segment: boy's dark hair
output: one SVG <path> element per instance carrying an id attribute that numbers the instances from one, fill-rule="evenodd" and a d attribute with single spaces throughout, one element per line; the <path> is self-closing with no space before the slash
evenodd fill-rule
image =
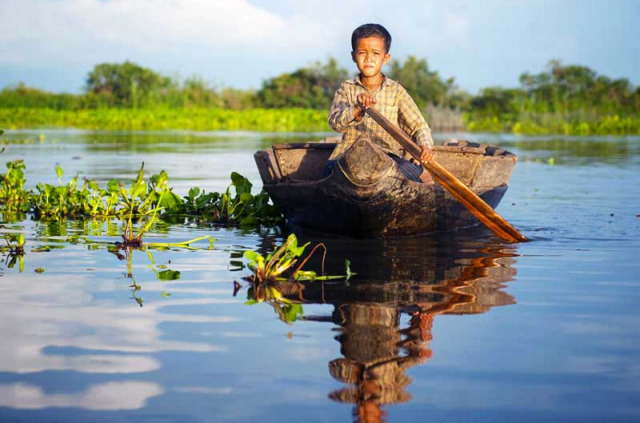
<path id="1" fill-rule="evenodd" d="M 386 53 L 390 50 L 392 38 L 389 32 L 382 25 L 378 24 L 369 23 L 360 26 L 353 31 L 351 41 L 352 47 L 352 51 L 356 51 L 357 44 L 360 39 L 375 36 L 381 37 L 384 40 Z"/>

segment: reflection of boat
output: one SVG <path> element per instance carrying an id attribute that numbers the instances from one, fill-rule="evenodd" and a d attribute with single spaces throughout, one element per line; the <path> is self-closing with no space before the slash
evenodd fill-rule
<path id="1" fill-rule="evenodd" d="M 514 298 L 502 290 L 504 283 L 512 280 L 516 270 L 511 267 L 513 260 L 508 253 L 501 256 L 471 258 L 467 266 L 458 266 L 433 272 L 431 281 L 410 279 L 386 281 L 357 279 L 347 286 L 344 282 L 305 282 L 283 283 L 279 285 L 280 292 L 289 299 L 303 303 L 319 303 L 332 304 L 338 307 L 345 304 L 366 303 L 396 308 L 399 312 L 450 314 L 473 314 L 487 312 L 491 307 L 515 304 Z"/>
<path id="2" fill-rule="evenodd" d="M 322 168 L 336 145 L 332 142 L 289 144 L 276 144 L 271 150 L 257 151 L 255 158 L 265 189 L 283 212 L 291 225 L 317 231 L 359 236 L 404 235 L 431 232 L 475 225 L 478 220 L 441 187 L 433 183 L 419 183 L 408 180 L 398 169 L 394 162 L 380 147 L 365 139 L 359 139 L 340 158 L 331 175 L 322 178 Z M 434 146 L 435 159 L 479 195 L 492 207 L 496 207 L 507 189 L 507 184 L 516 162 L 516 156 L 506 151 L 492 147 L 456 141 L 443 146 Z"/>
<path id="3" fill-rule="evenodd" d="M 397 253 L 386 255 L 381 266 L 385 270 L 364 270 L 362 274 L 366 280 L 356 277 L 348 286 L 341 282 L 284 283 L 280 290 L 291 302 L 332 304 L 335 308 L 330 316 L 304 316 L 307 320 L 330 321 L 340 326 L 336 339 L 340 344 L 343 357 L 329 361 L 329 374 L 347 386 L 329 393 L 331 400 L 354 405 L 355 422 L 385 422 L 386 411 L 382 406 L 410 401 L 412 396 L 406 390 L 412 382 L 406 371 L 412 367 L 425 362 L 433 355 L 430 346 L 434 316 L 438 314 L 474 314 L 487 312 L 491 307 L 515 304 L 515 299 L 501 289 L 515 276 L 514 252 L 488 245 L 473 252 L 460 250 L 438 255 L 438 243 L 435 239 L 408 240 L 383 242 L 387 252 L 401 246 L 414 252 L 405 257 Z M 411 315 L 407 327 L 401 327 L 402 312 Z M 378 279 L 382 273 L 389 277 L 388 282 Z M 415 262 L 415 257 L 421 257 L 422 261 Z"/>

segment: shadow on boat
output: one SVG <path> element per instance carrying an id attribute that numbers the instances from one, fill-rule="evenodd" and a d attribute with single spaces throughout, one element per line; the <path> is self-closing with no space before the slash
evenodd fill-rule
<path id="1" fill-rule="evenodd" d="M 356 276 L 349 281 L 304 282 L 287 282 L 279 286 L 280 294 L 293 305 L 330 304 L 334 310 L 328 315 L 303 315 L 302 320 L 335 323 L 338 334 L 335 338 L 340 344 L 342 356 L 329 362 L 329 374 L 346 386 L 330 393 L 329 398 L 335 401 L 354 405 L 353 414 L 356 422 L 386 422 L 386 411 L 383 406 L 411 401 L 411 396 L 406 390 L 413 380 L 405 373 L 409 368 L 427 362 L 433 353 L 430 347 L 433 319 L 440 314 L 477 314 L 487 312 L 493 307 L 515 304 L 515 298 L 503 290 L 506 284 L 514 279 L 516 247 L 498 242 L 480 241 L 475 232 L 453 235 L 449 233 L 436 236 L 378 240 L 322 239 L 328 250 L 326 267 L 330 275 L 341 267 L 340 258 L 349 257 Z M 317 258 L 312 268 L 319 269 L 321 259 Z"/>

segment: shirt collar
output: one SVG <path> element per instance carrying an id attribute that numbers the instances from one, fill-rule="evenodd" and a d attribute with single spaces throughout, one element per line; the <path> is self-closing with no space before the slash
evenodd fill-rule
<path id="1" fill-rule="evenodd" d="M 389 79 L 387 77 L 383 72 L 382 74 L 383 80 L 381 86 L 377 89 L 382 90 L 385 86 L 389 85 L 388 84 Z M 353 82 L 356 85 L 358 85 L 366 89 L 366 87 L 361 83 L 359 74 L 354 77 Z"/>

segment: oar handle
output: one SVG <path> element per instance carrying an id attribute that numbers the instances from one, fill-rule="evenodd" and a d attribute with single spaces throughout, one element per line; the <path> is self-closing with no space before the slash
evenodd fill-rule
<path id="1" fill-rule="evenodd" d="M 377 110 L 369 107 L 365 109 L 366 113 L 385 129 L 391 136 L 433 176 L 436 181 L 446 189 L 449 193 L 463 204 L 468 210 L 497 235 L 508 242 L 524 242 L 529 240 L 501 216 L 474 192 L 460 181 L 446 169 L 434 160 L 423 162 L 420 158 L 421 149 L 407 134 L 388 120 Z"/>

